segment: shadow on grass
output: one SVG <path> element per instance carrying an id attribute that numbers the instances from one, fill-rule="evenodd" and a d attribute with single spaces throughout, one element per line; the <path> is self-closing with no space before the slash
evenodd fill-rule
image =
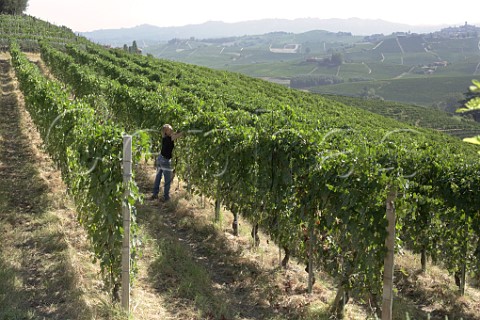
<path id="1" fill-rule="evenodd" d="M 38 161 L 31 146 L 32 140 L 21 130 L 22 122 L 16 94 L 9 85 L 12 81 L 10 62 L 0 59 L 0 83 L 2 90 L 0 98 L 0 247 L 0 319 L 81 319 L 88 319 L 92 316 L 88 307 L 80 298 L 81 292 L 76 286 L 76 280 L 68 256 L 67 247 L 63 234 L 55 226 L 59 219 L 48 213 L 52 205 L 48 195 L 49 189 L 44 180 L 39 176 Z"/>
<path id="2" fill-rule="evenodd" d="M 437 320 L 453 319 L 476 320 L 480 317 L 465 312 L 462 307 L 461 299 L 458 292 L 453 290 L 448 283 L 442 283 L 432 284 L 430 289 L 419 286 L 418 277 L 422 275 L 421 270 L 416 271 L 409 274 L 395 270 L 395 285 L 400 292 L 403 298 L 399 298 L 397 308 L 394 301 L 394 309 L 397 309 L 396 313 L 398 314 L 399 319 L 407 319 L 406 314 L 408 313 L 409 319 L 425 319 Z M 415 306 L 437 306 L 430 312 L 423 311 L 412 307 L 412 301 Z M 409 300 L 407 303 L 405 299 Z"/>
<path id="3" fill-rule="evenodd" d="M 275 284 L 275 274 L 281 270 L 266 270 L 261 268 L 253 261 L 244 258 L 240 250 L 233 250 L 229 242 L 231 238 L 216 229 L 211 219 L 187 209 L 188 205 L 195 204 L 195 200 L 184 200 L 189 196 L 182 191 L 166 204 L 149 201 L 138 208 L 138 222 L 156 244 L 156 255 L 149 268 L 149 278 L 159 294 L 165 297 L 166 308 L 174 314 L 190 305 L 196 314 L 182 314 L 178 318 L 223 319 L 331 319 L 329 305 L 319 304 L 318 308 L 313 306 L 286 309 L 278 303 L 283 293 L 280 287 Z M 478 318 L 461 311 L 455 303 L 458 299 L 458 294 L 445 287 L 442 299 L 435 302 L 435 297 L 428 291 L 418 287 L 414 276 L 406 277 L 395 270 L 396 286 L 402 294 L 394 300 L 393 313 L 393 320 L 422 319 L 461 319 L 466 320 Z M 151 189 L 149 174 L 143 166 L 138 172 L 139 188 L 146 193 Z M 442 310 L 425 311 L 422 307 L 435 305 L 439 302 L 444 305 Z M 367 305 L 360 304 L 366 311 L 368 319 L 374 319 Z M 199 200 L 196 207 L 202 207 Z"/>
<path id="4" fill-rule="evenodd" d="M 232 251 L 227 248 L 225 239 L 218 235 L 215 229 L 210 225 L 204 225 L 195 221 L 193 217 L 175 215 L 176 205 L 174 201 L 158 210 L 139 210 L 139 218 L 140 224 L 148 228 L 148 232 L 156 238 L 158 257 L 150 264 L 149 275 L 159 293 L 166 294 L 167 298 L 174 305 L 182 301 L 188 304 L 194 303 L 194 309 L 198 310 L 198 317 L 206 319 L 232 319 L 236 316 L 263 319 L 273 316 L 270 308 L 260 305 L 259 301 L 266 292 L 249 292 L 247 288 L 240 284 L 246 280 L 241 278 L 251 277 L 253 282 L 262 272 L 256 265 L 247 261 L 243 261 L 239 253 Z"/>
<path id="5" fill-rule="evenodd" d="M 276 284 L 275 278 L 282 269 L 262 269 L 258 263 L 243 257 L 241 246 L 236 249 L 230 243 L 234 237 L 217 230 L 210 218 L 196 213 L 187 207 L 196 201 L 194 199 L 184 200 L 190 196 L 180 190 L 169 202 L 164 204 L 148 200 L 145 204 L 138 207 L 138 222 L 155 244 L 156 258 L 150 262 L 148 273 L 151 282 L 158 293 L 162 295 L 167 303 L 166 308 L 175 315 L 182 309 L 190 309 L 190 314 L 182 314 L 178 318 L 223 319 L 305 319 L 305 308 L 283 308 L 277 301 L 282 292 L 280 287 Z M 151 190 L 145 168 L 140 168 L 137 179 L 141 190 Z"/>

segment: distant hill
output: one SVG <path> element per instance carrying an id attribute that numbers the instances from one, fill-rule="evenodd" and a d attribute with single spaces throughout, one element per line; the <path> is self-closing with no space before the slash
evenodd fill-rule
<path id="1" fill-rule="evenodd" d="M 103 30 L 83 34 L 88 38 L 98 43 L 121 47 L 125 44 L 129 45 L 135 40 L 144 53 L 159 58 L 236 72 L 279 83 L 299 89 L 324 94 L 335 94 L 349 96 L 373 95 L 388 100 L 438 108 L 449 111 L 457 109 L 472 80 L 480 75 L 480 29 L 474 25 L 467 24 L 456 26 L 437 26 L 425 28 L 392 23 L 380 20 L 350 19 L 303 19 L 289 20 L 271 19 L 234 23 L 212 22 L 196 25 L 166 28 L 144 25 L 129 29 Z M 342 63 L 336 66 L 324 62 L 331 58 L 333 53 L 339 53 Z"/>
<path id="2" fill-rule="evenodd" d="M 445 27 L 444 25 L 428 26 L 415 26 L 378 20 L 353 18 L 345 19 L 328 19 L 304 18 L 291 20 L 285 19 L 270 19 L 256 20 L 233 23 L 228 23 L 217 21 L 211 21 L 201 24 L 195 24 L 177 27 L 159 27 L 151 25 L 142 25 L 130 28 L 97 30 L 80 34 L 97 43 L 119 46 L 126 44 L 131 44 L 134 39 L 139 45 L 156 43 L 176 38 L 187 39 L 193 37 L 198 39 L 261 34 L 279 31 L 298 33 L 314 30 L 323 30 L 333 32 L 350 32 L 355 35 L 388 34 L 396 32 L 407 32 L 426 33 L 435 31 Z"/>
<path id="3" fill-rule="evenodd" d="M 354 35 L 349 32 L 335 32 L 316 30 L 301 33 L 275 32 L 244 36 L 205 39 L 195 38 L 172 39 L 167 42 L 143 46 L 139 43 L 143 53 L 159 58 L 236 72 L 286 85 L 298 89 L 324 94 L 336 94 L 350 96 L 376 96 L 388 100 L 434 107 L 449 111 L 457 109 L 473 78 L 477 79 L 480 74 L 480 28 L 469 24 L 459 26 L 443 28 L 424 34 L 398 31 L 387 35 L 375 34 L 366 36 Z M 331 63 L 334 54 L 341 63 L 337 64 Z"/>

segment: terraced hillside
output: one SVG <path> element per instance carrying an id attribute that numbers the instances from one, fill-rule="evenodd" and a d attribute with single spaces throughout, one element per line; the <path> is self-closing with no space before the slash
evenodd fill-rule
<path id="1" fill-rule="evenodd" d="M 427 107 L 423 107 L 416 105 L 411 105 L 388 101 L 383 101 L 342 96 L 329 96 L 333 100 L 342 102 L 349 105 L 358 107 L 380 115 L 404 122 L 416 127 L 428 128 L 451 135 L 461 138 L 475 136 L 480 134 L 480 123 L 476 122 L 472 119 L 467 118 L 450 114 L 443 111 Z"/>
<path id="2" fill-rule="evenodd" d="M 157 57 L 242 73 L 251 76 L 281 82 L 288 86 L 288 81 L 294 78 L 315 76 L 338 77 L 342 80 L 343 84 L 317 86 L 306 82 L 302 89 L 323 93 L 351 96 L 361 96 L 365 88 L 373 89 L 386 100 L 429 106 L 461 95 L 465 93 L 472 78 L 480 74 L 480 39 L 477 32 L 466 33 L 456 37 L 442 33 L 418 34 L 403 33 L 387 35 L 375 35 L 364 37 L 353 36 L 347 33 L 334 33 L 317 30 L 300 34 L 278 33 L 220 39 L 174 39 L 170 42 L 143 49 L 148 53 Z M 294 53 L 272 53 L 270 47 L 279 48 L 291 44 L 299 45 L 301 49 Z M 336 66 L 330 66 L 322 62 L 334 54 L 342 54 L 343 64 Z"/>

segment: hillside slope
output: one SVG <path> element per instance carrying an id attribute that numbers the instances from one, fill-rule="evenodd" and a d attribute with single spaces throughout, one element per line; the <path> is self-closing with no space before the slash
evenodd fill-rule
<path id="1" fill-rule="evenodd" d="M 312 295 L 306 294 L 307 276 L 302 265 L 292 260 L 287 270 L 277 267 L 283 257 L 266 235 L 260 234 L 260 247 L 254 246 L 250 236 L 251 227 L 247 221 L 240 220 L 240 237 L 233 236 L 231 226 L 233 214 L 226 212 L 221 224 L 212 224 L 214 205 L 209 200 L 185 193 L 182 183 L 175 181 L 174 201 L 165 207 L 154 202 L 148 202 L 138 208 L 145 254 L 140 262 L 139 279 L 134 283 L 132 295 L 136 319 L 193 319 L 197 318 L 228 319 L 328 319 L 327 308 L 336 294 L 330 278 L 319 270 Z M 19 104 L 1 104 L 12 107 L 6 109 L 1 124 L 4 150 L 7 145 L 9 152 L 3 152 L 2 163 L 19 163 L 15 159 L 30 159 L 21 151 L 33 148 L 33 154 L 42 157 L 33 161 L 40 170 L 40 177 L 30 174 L 28 165 L 15 166 L 17 172 L 4 171 L 1 182 L 11 185 L 18 185 L 20 189 L 2 188 L 2 198 L 11 200 L 2 202 L 1 218 L 4 235 L 1 247 L 3 265 L 1 275 L 0 298 L 4 307 L 0 313 L 7 317 L 29 315 L 59 319 L 86 319 L 94 316 L 100 319 L 122 319 L 121 314 L 109 308 L 101 288 L 95 265 L 90 264 L 84 233 L 75 220 L 75 214 L 66 203 L 65 188 L 59 179 L 60 173 L 52 169 L 52 162 L 38 149 L 42 143 L 28 118 L 28 114 L 20 110 L 24 100 L 18 100 Z M 440 299 L 452 299 L 453 279 L 434 269 L 425 276 L 417 276 L 416 265 L 400 259 L 398 269 L 403 271 L 397 274 L 400 289 L 396 304 L 396 319 L 405 319 L 405 313 L 426 318 L 426 312 L 443 317 L 444 314 L 461 314 L 466 319 L 479 319 L 468 315 L 478 304 L 478 292 L 472 288 L 467 289 L 467 296 L 449 306 L 439 304 Z M 367 317 L 368 307 L 360 302 L 351 301 L 347 306 L 345 318 L 354 320 Z M 140 188 L 148 196 L 154 173 L 149 163 L 139 178 Z M 422 285 L 423 299 L 409 300 L 414 280 Z M 11 78 L 5 77 L 2 84 L 2 97 L 8 97 L 13 84 Z M 18 198 L 29 185 L 39 185 L 38 191 L 29 189 L 29 199 Z M 18 255 L 36 258 L 17 265 L 13 260 Z M 26 241 L 21 253 L 14 249 L 16 243 Z M 18 112 L 22 113 L 22 121 L 9 123 Z M 27 141 L 21 141 L 23 134 L 17 134 L 16 129 L 27 133 Z M 59 281 L 50 281 L 47 287 L 42 286 L 48 277 Z M 31 56 L 38 65 L 44 68 L 38 57 Z M 58 277 L 62 272 L 58 268 L 66 268 L 65 277 Z M 28 276 L 25 284 L 17 280 Z M 438 284 L 443 290 L 438 292 L 434 289 Z M 53 208 L 53 213 L 39 213 Z M 34 247 L 27 243 L 38 243 Z M 431 277 L 441 278 L 440 282 Z"/>
<path id="2" fill-rule="evenodd" d="M 167 121 L 191 134 L 178 142 L 177 173 L 204 199 L 218 199 L 247 227 L 246 238 L 252 230 L 246 219 L 271 235 L 274 253 L 278 250 L 274 242 L 300 260 L 299 277 L 305 279 L 304 263 L 321 270 L 312 293 L 337 291 L 335 302 L 338 317 L 349 294 L 349 306 L 366 314 L 378 304 L 385 247 L 385 193 L 394 184 L 400 188 L 398 226 L 405 246 L 430 254 L 452 272 L 458 272 L 459 267 L 476 264 L 478 198 L 473 187 L 479 183 L 477 149 L 449 136 L 418 128 L 331 100 L 234 74 L 113 51 L 84 42 L 60 43 L 56 40 L 36 42 L 49 69 L 31 64 L 14 40 L 11 47 L 12 58 L 29 110 L 45 139 L 49 137 L 53 122 L 58 141 L 50 139 L 47 147 L 61 167 L 71 193 L 78 200 L 83 191 L 76 183 L 94 181 L 94 197 L 76 207 L 84 218 L 91 218 L 93 232 L 113 222 L 116 240 L 121 239 L 120 196 L 114 199 L 112 190 L 122 191 L 120 142 L 124 132 L 133 132 L 145 140 L 136 149 L 142 148 L 155 157 L 159 127 Z M 269 275 L 281 259 L 258 266 L 251 261 L 262 259 L 257 256 L 244 260 L 236 254 L 242 242 L 242 234 L 231 243 L 234 250 L 222 247 L 231 236 L 231 219 L 225 228 L 217 215 L 216 224 L 221 231 L 196 219 L 198 214 L 177 215 L 182 209 L 176 205 L 187 197 L 199 202 L 202 198 L 179 192 L 168 205 L 148 204 L 136 211 L 140 229 L 133 228 L 135 243 L 144 247 L 147 259 L 139 259 L 140 271 L 136 288 L 149 293 L 150 300 L 136 294 L 135 312 L 144 313 L 149 301 L 169 300 L 168 305 L 186 304 L 179 317 L 223 318 L 288 317 L 292 318 L 325 317 L 332 299 L 319 297 L 310 305 L 287 294 L 295 284 L 281 278 L 279 286 Z M 422 314 L 476 317 L 475 296 L 459 299 L 448 283 L 444 294 L 436 294 L 429 311 L 412 305 Z M 147 168 L 140 162 L 135 163 L 136 177 L 147 176 L 145 184 L 139 179 L 140 193 L 147 194 L 153 173 L 152 164 L 147 161 Z M 113 211 L 84 210 L 113 199 Z M 417 274 L 404 267 L 402 273 L 415 284 Z M 429 302 L 420 286 L 410 293 L 421 295 L 420 303 Z M 99 254 L 110 252 L 118 262 L 119 250 L 104 247 Z M 153 221 L 158 205 L 165 218 Z M 244 240 L 244 247 L 255 252 L 255 246 Z M 90 233 L 94 245 L 104 244 Z M 175 308 L 170 309 L 165 317 L 176 316 Z M 204 221 L 213 221 L 212 215 L 205 215 Z M 150 145 L 146 138 L 156 139 Z M 56 142 L 61 148 L 50 148 Z M 113 183 L 106 189 L 105 182 Z"/>
<path id="3" fill-rule="evenodd" d="M 427 128 L 461 138 L 475 136 L 480 134 L 480 123 L 474 121 L 461 116 L 454 116 L 441 110 L 437 110 L 432 108 L 400 103 L 391 101 L 386 101 L 371 99 L 367 99 L 333 95 L 324 95 L 324 96 L 340 102 L 366 110 L 383 116 L 407 123 L 413 126 Z"/>
<path id="4" fill-rule="evenodd" d="M 250 235 L 251 226 L 245 221 L 241 221 L 240 237 L 234 237 L 230 228 L 233 216 L 227 212 L 221 225 L 212 225 L 214 206 L 207 200 L 186 194 L 181 184 L 173 183 L 178 187 L 173 202 L 165 207 L 149 201 L 138 208 L 140 223 L 144 230 L 145 254 L 140 264 L 140 276 L 134 286 L 133 299 L 137 319 L 178 319 L 195 318 L 200 314 L 204 317 L 215 319 L 274 319 L 286 318 L 291 319 L 328 318 L 328 307 L 334 297 L 334 287 L 328 275 L 318 272 L 313 295 L 306 294 L 306 274 L 302 266 L 292 261 L 287 271 L 278 267 L 280 260 L 278 249 L 273 243 L 268 244 L 268 237 L 262 234 L 260 247 L 254 247 Z M 396 305 L 396 319 L 405 319 L 405 310 L 411 315 L 426 316 L 426 312 L 440 316 L 447 314 L 460 314 L 466 319 L 478 319 L 470 314 L 478 300 L 476 291 L 470 287 L 468 296 L 449 306 L 438 304 L 443 299 L 452 299 L 451 292 L 455 291 L 452 278 L 445 278 L 445 274 L 433 268 L 429 276 L 418 276 L 416 270 L 417 266 L 401 261 L 397 268 L 403 272 L 397 274 L 399 288 L 405 288 L 405 297 L 399 296 Z M 429 277 L 441 277 L 442 292 L 432 291 L 429 286 L 415 292 L 424 292 L 425 298 L 409 300 L 412 287 L 404 284 L 419 280 L 427 282 L 434 288 L 437 282 Z M 346 319 L 365 318 L 368 308 L 364 304 L 352 301 L 347 307 Z M 143 174 L 140 178 L 140 186 L 147 197 L 152 183 L 153 171 L 150 164 L 143 169 Z M 115 312 L 101 309 L 97 306 L 89 310 L 103 314 L 102 318 L 115 318 Z M 90 303 L 102 297 L 101 293 L 89 286 Z M 73 241 L 72 235 L 66 234 L 67 241 Z M 51 318 L 57 318 L 55 311 L 50 311 Z M 430 300 L 429 295 L 436 296 L 435 300 Z M 38 293 L 43 290 L 34 285 Z M 65 315 L 58 313 L 58 320 Z M 80 281 L 76 285 L 86 285 Z M 56 301 L 51 299 L 50 306 Z M 450 309 L 454 306 L 460 309 Z M 37 63 L 42 63 L 36 58 Z"/>

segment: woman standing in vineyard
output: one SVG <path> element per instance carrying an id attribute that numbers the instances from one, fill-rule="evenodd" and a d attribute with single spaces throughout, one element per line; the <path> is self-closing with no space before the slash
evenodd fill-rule
<path id="1" fill-rule="evenodd" d="M 183 132 L 174 132 L 172 126 L 169 124 L 164 124 L 162 128 L 162 144 L 161 151 L 156 161 L 156 165 L 157 171 L 153 189 L 153 194 L 151 199 L 157 199 L 160 187 L 161 180 L 163 175 L 165 180 L 164 185 L 164 195 L 162 199 L 161 198 L 162 202 L 167 202 L 170 198 L 169 192 L 170 190 L 170 186 L 173 179 L 173 170 L 171 164 L 172 155 L 174 147 L 175 147 L 174 142 L 177 139 L 183 136 Z"/>

